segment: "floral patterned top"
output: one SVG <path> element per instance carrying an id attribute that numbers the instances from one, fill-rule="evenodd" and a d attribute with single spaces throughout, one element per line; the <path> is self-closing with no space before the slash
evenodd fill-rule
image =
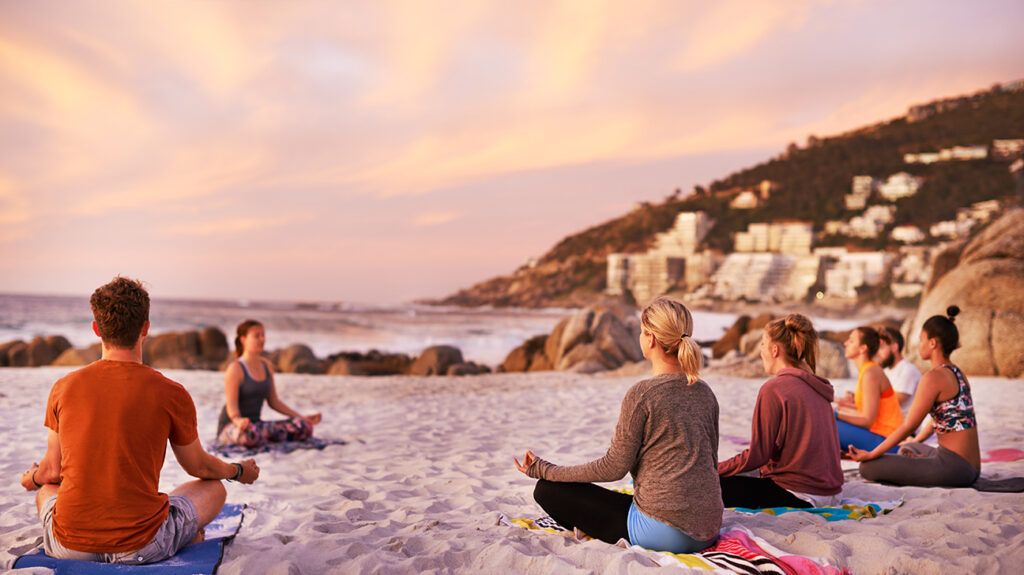
<path id="1" fill-rule="evenodd" d="M 959 368 L 951 364 L 947 364 L 943 367 L 948 368 L 956 377 L 959 387 L 957 395 L 950 399 L 936 404 L 932 407 L 930 414 L 934 423 L 934 428 L 937 433 L 947 433 L 955 431 L 961 431 L 976 427 L 977 423 L 970 387 L 966 378 Z"/>

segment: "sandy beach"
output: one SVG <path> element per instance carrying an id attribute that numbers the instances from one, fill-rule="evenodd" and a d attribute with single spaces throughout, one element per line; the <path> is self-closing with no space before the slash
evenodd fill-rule
<path id="1" fill-rule="evenodd" d="M 325 413 L 317 434 L 350 442 L 318 451 L 257 455 L 262 477 L 252 487 L 228 483 L 229 501 L 248 504 L 243 530 L 227 550 L 219 573 L 409 573 L 432 572 L 505 573 L 640 573 L 659 568 L 649 553 L 622 549 L 595 541 L 583 542 L 496 525 L 497 515 L 536 516 L 541 512 L 531 498 L 533 482 L 513 469 L 512 457 L 528 448 L 557 463 L 580 463 L 604 454 L 623 394 L 637 378 L 613 378 L 550 372 L 455 378 L 371 378 L 279 375 L 277 384 L 293 406 Z M 889 515 L 874 519 L 830 523 L 804 512 L 779 516 L 745 516 L 727 510 L 724 525 L 742 525 L 784 551 L 825 558 L 856 573 L 1012 573 L 1024 562 L 1024 496 L 963 490 L 898 488 L 866 483 L 854 472 L 848 472 L 844 496 L 878 500 L 905 497 L 905 504 Z M 31 497 L 17 483 L 20 473 L 42 454 L 45 442 L 43 409 L 50 386 L 67 368 L 0 369 L 0 475 L 8 479 L 0 484 L 0 569 L 9 569 L 14 557 L 40 544 L 41 534 Z M 1024 381 L 972 377 L 983 452 L 1001 448 L 1024 449 Z M 707 375 L 721 405 L 720 459 L 742 450 L 756 393 L 762 381 Z M 221 373 L 170 371 L 165 373 L 185 385 L 196 400 L 201 436 L 210 441 L 222 400 Z M 166 491 L 188 479 L 169 452 L 160 487 Z M 1024 475 L 1024 461 L 984 464 L 985 476 Z M 841 390 L 852 382 L 836 381 Z"/>

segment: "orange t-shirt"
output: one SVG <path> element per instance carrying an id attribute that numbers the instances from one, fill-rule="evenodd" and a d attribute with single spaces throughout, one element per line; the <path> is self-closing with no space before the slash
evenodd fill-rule
<path id="1" fill-rule="evenodd" d="M 143 364 L 108 360 L 99 360 L 58 380 L 51 389 L 44 424 L 58 434 L 61 448 L 61 482 L 53 517 L 53 531 L 58 541 L 68 549 L 97 553 L 130 552 L 141 548 L 151 541 L 168 515 L 168 496 L 157 490 L 169 439 L 174 445 L 189 445 L 198 438 L 195 405 L 184 387 Z"/>

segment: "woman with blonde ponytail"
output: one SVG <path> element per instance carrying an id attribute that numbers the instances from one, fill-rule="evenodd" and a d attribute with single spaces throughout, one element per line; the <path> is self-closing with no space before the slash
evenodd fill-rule
<path id="1" fill-rule="evenodd" d="M 718 403 L 710 387 L 698 378 L 703 359 L 699 346 L 693 340 L 693 319 L 688 309 L 679 302 L 661 297 L 642 310 L 639 340 L 644 357 L 652 362 L 652 376 L 632 386 L 626 393 L 612 441 L 605 456 L 587 464 L 562 467 L 548 462 L 527 451 L 523 461 L 514 460 L 518 471 L 538 480 L 533 497 L 552 518 L 567 529 L 578 529 L 597 539 L 613 544 L 622 539 L 649 549 L 687 554 L 705 549 L 717 541 L 723 510 L 716 467 L 718 440 Z M 617 481 L 629 473 L 634 477 L 634 496 L 602 488 L 592 483 Z"/>
<path id="2" fill-rule="evenodd" d="M 775 507 L 821 507 L 835 504 L 843 484 L 838 436 L 831 406 L 835 391 L 829 381 L 815 374 L 817 334 L 808 318 L 799 314 L 791 314 L 766 325 L 762 337 L 760 354 L 765 371 L 772 376 L 760 389 L 754 409 L 750 446 L 738 455 L 718 465 L 724 504 L 728 507 L 760 508 Z M 757 469 L 759 477 L 739 475 Z"/>

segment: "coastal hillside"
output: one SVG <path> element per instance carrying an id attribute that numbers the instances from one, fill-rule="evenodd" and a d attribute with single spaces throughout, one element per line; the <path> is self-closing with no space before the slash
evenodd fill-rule
<path id="1" fill-rule="evenodd" d="M 734 235 L 750 223 L 794 219 L 812 222 L 819 233 L 828 221 L 851 216 L 843 199 L 850 191 L 853 176 L 870 175 L 879 179 L 901 171 L 923 178 L 919 194 L 897 200 L 894 225 L 913 225 L 927 230 L 930 225 L 955 217 L 957 209 L 980 201 L 1013 197 L 1017 188 L 1007 162 L 995 158 L 973 161 L 951 161 L 927 164 L 905 162 L 905 155 L 936 151 L 957 146 L 988 146 L 994 140 L 1024 138 L 1024 90 L 1020 81 L 966 96 L 939 100 L 910 108 L 905 116 L 837 135 L 826 137 L 809 136 L 805 145 L 790 144 L 781 154 L 762 163 L 734 173 L 684 195 L 677 192 L 658 203 L 641 203 L 627 214 L 564 238 L 543 256 L 508 275 L 492 278 L 435 302 L 448 305 L 544 307 L 589 305 L 602 298 L 606 280 L 606 261 L 608 254 L 642 252 L 651 246 L 655 235 L 670 228 L 679 211 L 705 211 L 716 223 L 702 246 L 730 253 Z M 755 188 L 763 181 L 773 182 L 770 196 L 754 209 L 732 209 L 729 205 L 742 190 Z M 884 250 L 891 242 L 886 236 L 859 238 L 832 235 L 818 243 Z M 866 200 L 869 206 L 883 201 L 875 194 Z"/>

